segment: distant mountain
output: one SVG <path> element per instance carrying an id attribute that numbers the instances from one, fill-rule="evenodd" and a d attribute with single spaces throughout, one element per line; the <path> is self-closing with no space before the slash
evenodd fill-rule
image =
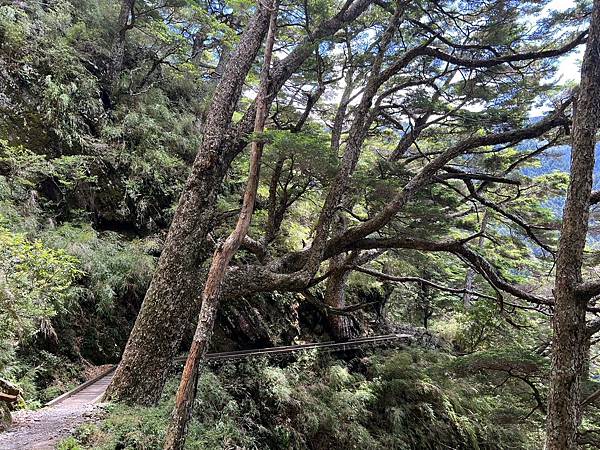
<path id="1" fill-rule="evenodd" d="M 564 145 L 555 147 L 544 153 L 540 159 L 541 167 L 530 168 L 532 167 L 522 169 L 522 173 L 532 177 L 554 172 L 569 172 L 570 167 L 571 147 L 567 145 Z M 595 147 L 595 161 L 593 185 L 593 189 L 600 189 L 600 142 Z M 590 231 L 588 238 L 588 243 L 595 246 L 600 244 L 600 233 L 598 232 L 600 223 L 592 217 Z M 561 197 L 557 197 L 547 201 L 547 206 L 551 208 L 555 213 L 557 217 L 560 217 L 564 206 L 565 198 Z M 535 148 L 535 142 L 529 142 L 523 144 L 522 148 L 525 149 Z"/>
<path id="2" fill-rule="evenodd" d="M 564 145 L 555 147 L 544 153 L 540 159 L 542 166 L 535 168 L 526 168 L 522 170 L 522 173 L 528 176 L 537 176 L 548 173 L 555 172 L 569 172 L 570 165 L 571 147 L 567 145 Z M 600 158 L 600 142 L 596 146 L 596 158 L 594 172 L 594 189 L 600 188 Z M 524 144 L 523 148 L 529 148 L 532 144 Z"/>

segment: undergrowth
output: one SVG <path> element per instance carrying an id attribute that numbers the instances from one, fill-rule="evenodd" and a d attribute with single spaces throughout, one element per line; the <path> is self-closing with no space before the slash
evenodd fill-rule
<path id="1" fill-rule="evenodd" d="M 401 450 L 424 449 L 534 449 L 539 441 L 535 413 L 526 420 L 519 414 L 529 407 L 525 399 L 510 391 L 510 383 L 494 390 L 491 379 L 457 368 L 455 358 L 438 352 L 415 350 L 387 351 L 382 355 L 357 356 L 348 362 L 308 353 L 283 368 L 266 361 L 238 363 L 203 372 L 199 380 L 197 400 L 187 436 L 186 449 L 301 449 L 322 450 L 335 448 L 346 449 Z M 152 408 L 110 405 L 107 416 L 101 423 L 84 426 L 69 440 L 62 443 L 64 449 L 160 449 L 172 406 L 177 380 L 172 379 L 159 405 Z M 518 420 L 500 420 L 510 407 Z"/>

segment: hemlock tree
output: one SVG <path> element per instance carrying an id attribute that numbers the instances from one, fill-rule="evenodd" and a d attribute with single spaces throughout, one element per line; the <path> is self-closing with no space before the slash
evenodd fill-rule
<path id="1" fill-rule="evenodd" d="M 582 379 L 587 373 L 585 368 L 589 337 L 586 328 L 586 312 L 589 300 L 600 292 L 598 282 L 584 282 L 582 272 L 592 194 L 592 183 L 595 158 L 596 134 L 600 124 L 600 0 L 594 0 L 588 38 L 581 71 L 581 79 L 574 109 L 572 132 L 570 179 L 563 217 L 556 267 L 556 280 L 554 290 L 555 305 L 553 322 L 552 370 L 548 403 L 547 436 L 545 449 L 551 450 L 577 449 L 577 431 L 582 419 L 581 402 L 581 389 Z"/>
<path id="2" fill-rule="evenodd" d="M 262 292 L 285 291 L 300 292 L 331 314 L 346 314 L 365 305 L 345 305 L 344 292 L 349 275 L 359 270 L 378 279 L 424 285 L 453 294 L 497 302 L 501 311 L 507 294 L 513 308 L 550 308 L 553 300 L 520 285 L 510 271 L 498 269 L 488 258 L 501 265 L 500 255 L 485 255 L 485 246 L 479 245 L 480 235 L 490 236 L 503 226 L 550 255 L 554 250 L 552 228 L 539 223 L 547 219 L 536 206 L 546 192 L 521 174 L 520 169 L 553 145 L 563 141 L 572 99 L 554 97 L 553 111 L 534 123 L 528 117 L 534 99 L 552 94 L 553 87 L 541 82 L 554 71 L 557 59 L 585 42 L 586 31 L 567 32 L 556 42 L 560 27 L 545 20 L 533 32 L 519 25 L 521 16 L 537 14 L 543 6 L 536 2 L 480 2 L 470 3 L 411 1 L 379 3 L 368 10 L 370 1 L 347 1 L 334 16 L 311 22 L 317 13 L 310 5 L 297 8 L 304 20 L 292 42 L 285 45 L 286 55 L 272 67 L 267 100 L 275 105 L 269 119 L 280 129 L 273 133 L 262 184 L 267 194 L 264 211 L 259 203 L 255 223 L 242 243 L 244 259 L 233 258 L 223 281 L 221 298 L 229 300 Z M 255 121 L 256 103 L 252 103 L 234 124 L 233 113 L 242 107 L 242 88 L 257 55 L 268 25 L 268 12 L 259 3 L 235 49 L 230 54 L 206 118 L 202 144 L 183 193 L 155 275 L 107 396 L 146 404 L 158 400 L 171 362 L 190 320 L 199 309 L 199 300 L 206 271 L 202 266 L 212 246 L 207 236 L 210 229 L 226 235 L 233 225 L 216 214 L 217 198 L 225 177 L 248 142 Z M 455 286 L 400 273 L 386 273 L 373 269 L 382 253 L 401 252 L 449 253 L 475 272 L 490 287 L 484 292 L 464 288 L 464 272 Z M 292 225 L 305 227 L 298 245 L 282 242 Z M 523 212 L 522 183 L 542 193 L 527 200 L 529 208 Z M 490 215 L 484 234 L 478 228 L 480 207 Z M 325 301 L 320 302 L 319 284 L 329 278 Z M 311 111 L 323 112 L 325 124 L 311 118 Z M 517 147 L 522 142 L 535 142 L 528 152 Z M 330 101 L 333 91 L 342 94 L 339 103 Z M 514 243 L 510 245 L 527 253 L 528 245 Z M 552 175 L 540 182 L 552 185 Z M 281 27 L 289 18 L 282 13 Z M 511 191 L 507 197 L 498 187 Z"/>
<path id="3" fill-rule="evenodd" d="M 232 124 L 232 117 L 241 95 L 245 79 L 255 59 L 268 26 L 268 11 L 260 3 L 228 61 L 216 89 L 203 126 L 203 140 L 182 195 L 154 276 L 118 368 L 106 394 L 106 398 L 111 398 L 149 404 L 157 401 L 162 391 L 172 359 L 177 351 L 190 317 L 198 310 L 198 299 L 202 284 L 202 263 L 208 255 L 206 237 L 213 224 L 217 195 L 224 177 L 232 160 L 245 146 L 254 121 L 254 107 L 248 111 L 238 124 Z M 369 6 L 370 0 L 347 1 L 335 16 L 318 24 L 295 49 L 272 70 L 268 97 L 270 101 L 286 81 L 311 54 L 313 45 L 355 19 Z"/>
<path id="4" fill-rule="evenodd" d="M 258 94 L 256 100 L 256 113 L 254 129 L 255 136 L 252 145 L 247 184 L 244 192 L 241 209 L 235 228 L 223 243 L 218 245 L 214 253 L 202 295 L 202 305 L 193 341 L 186 362 L 177 394 L 169 428 L 166 435 L 164 450 L 178 450 L 184 447 L 187 424 L 191 416 L 197 390 L 199 367 L 208 349 L 220 301 L 222 284 L 228 265 L 247 234 L 253 214 L 259 181 L 259 174 L 264 144 L 260 135 L 264 130 L 267 112 L 268 83 L 276 29 L 278 9 L 276 0 L 269 5 L 263 5 L 269 12 L 269 27 L 267 36 Z"/>
<path id="5" fill-rule="evenodd" d="M 221 149 L 230 129 L 233 112 L 241 94 L 243 83 L 259 49 L 268 25 L 268 12 L 260 3 L 242 36 L 236 50 L 229 60 L 217 88 L 207 115 L 202 144 L 183 192 L 154 276 L 124 352 L 122 360 L 106 393 L 107 398 L 127 399 L 142 403 L 153 403 L 160 395 L 171 360 L 177 350 L 189 317 L 193 314 L 197 296 L 201 286 L 201 263 L 205 256 L 203 243 L 209 230 L 217 191 L 226 168 Z"/>

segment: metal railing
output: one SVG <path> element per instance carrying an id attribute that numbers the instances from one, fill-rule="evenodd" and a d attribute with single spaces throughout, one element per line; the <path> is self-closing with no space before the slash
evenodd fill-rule
<path id="1" fill-rule="evenodd" d="M 410 343 L 414 336 L 410 334 L 388 334 L 350 339 L 346 341 L 333 341 L 303 344 L 256 349 L 211 353 L 207 354 L 205 358 L 208 362 L 229 361 L 257 357 L 266 357 L 290 354 L 298 352 L 316 349 L 335 352 L 356 349 L 367 346 L 378 346 L 395 343 Z M 108 376 L 111 376 L 117 366 L 112 366 L 95 378 L 86 382 L 50 401 L 44 406 L 54 406 L 69 398 L 75 396 L 82 391 Z M 185 362 L 187 356 L 174 357 L 174 362 L 179 363 Z"/>

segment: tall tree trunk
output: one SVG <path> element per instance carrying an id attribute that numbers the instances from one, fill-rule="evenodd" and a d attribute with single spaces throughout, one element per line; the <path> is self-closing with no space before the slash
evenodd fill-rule
<path id="1" fill-rule="evenodd" d="M 329 268 L 332 272 L 327 281 L 324 299 L 324 303 L 335 308 L 342 309 L 346 306 L 345 297 L 346 283 L 352 271 L 347 268 L 343 267 L 345 260 L 344 254 L 340 254 L 330 259 Z M 330 329 L 335 339 L 347 339 L 352 337 L 350 327 L 350 317 L 337 314 L 329 314 L 327 317 Z"/>
<path id="2" fill-rule="evenodd" d="M 340 309 L 345 308 L 345 294 L 347 282 L 352 271 L 345 267 L 346 259 L 344 254 L 340 254 L 332 257 L 329 262 L 329 269 L 332 273 L 327 280 L 324 296 L 324 302 L 329 306 Z M 332 128 L 331 149 L 333 154 L 337 156 L 340 147 L 344 121 L 346 117 L 346 113 L 353 87 L 353 69 L 351 66 L 346 75 L 345 82 L 346 84 L 336 114 Z M 330 330 L 335 339 L 347 339 L 351 337 L 350 332 L 350 317 L 330 313 L 327 317 Z M 341 211 L 337 215 L 336 221 L 333 228 L 335 233 L 341 233 L 347 229 L 347 221 Z M 352 197 L 346 197 L 342 202 L 344 207 L 351 206 Z M 350 48 L 347 53 L 351 55 Z"/>
<path id="3" fill-rule="evenodd" d="M 227 64 L 231 56 L 232 50 L 227 44 L 223 44 L 221 51 L 219 60 L 216 67 L 212 78 L 206 82 L 203 87 L 203 95 L 207 98 L 211 98 L 217 88 L 219 81 L 223 76 Z M 199 129 L 201 129 L 201 124 L 205 123 L 210 110 L 210 105 L 206 105 L 202 110 L 197 120 Z"/>
<path id="4" fill-rule="evenodd" d="M 227 169 L 221 150 L 228 137 L 232 116 L 240 96 L 245 78 L 257 54 L 269 24 L 269 11 L 260 6 L 243 34 L 235 52 L 230 59 L 214 95 L 204 130 L 203 141 L 182 194 L 154 275 L 121 360 L 106 394 L 108 398 L 143 404 L 154 404 L 160 396 L 169 370 L 189 321 L 198 312 L 198 294 L 201 290 L 201 264 L 209 255 L 205 238 L 212 227 L 217 194 Z"/>
<path id="5" fill-rule="evenodd" d="M 556 276 L 554 293 L 555 299 L 553 350 L 551 380 L 548 405 L 546 450 L 561 450 L 576 449 L 577 430 L 581 420 L 580 398 L 581 394 L 581 382 L 586 354 L 586 300 L 577 295 L 576 287 L 583 281 L 581 269 L 587 233 L 594 161 L 595 138 L 600 114 L 600 0 L 594 0 L 589 34 L 581 72 L 581 81 L 573 121 L 571 165 L 571 175 L 564 212 L 556 269 Z"/>
<path id="6" fill-rule="evenodd" d="M 117 24 L 117 32 L 112 43 L 107 78 L 108 89 L 113 90 L 115 86 L 121 71 L 124 57 L 125 47 L 126 32 L 132 28 L 135 19 L 133 7 L 134 9 L 135 0 L 122 0 Z"/>
<path id="7" fill-rule="evenodd" d="M 260 5 L 230 57 L 214 94 L 205 125 L 203 140 L 180 200 L 155 273 L 118 368 L 106 394 L 106 398 L 142 404 L 153 404 L 159 399 L 174 356 L 178 349 L 190 318 L 195 316 L 199 310 L 198 293 L 201 289 L 202 264 L 210 254 L 207 248 L 206 236 L 213 226 L 217 194 L 230 163 L 245 147 L 246 137 L 253 129 L 256 108 L 250 107 L 240 122 L 233 127 L 231 121 L 234 109 L 240 97 L 245 78 L 258 52 L 269 23 L 269 12 Z M 314 44 L 338 31 L 344 25 L 353 21 L 367 9 L 372 0 L 349 0 L 336 15 L 323 22 L 284 59 L 273 68 L 268 103 L 272 101 L 285 82 L 313 52 Z"/>
<path id="8" fill-rule="evenodd" d="M 182 376 L 164 446 L 164 450 L 179 450 L 184 448 L 186 429 L 191 415 L 196 394 L 196 389 L 200 363 L 208 349 L 220 300 L 221 288 L 228 265 L 246 235 L 249 228 L 254 208 L 259 180 L 259 173 L 264 143 L 259 140 L 253 140 L 248 179 L 238 220 L 235 228 L 225 241 L 216 248 L 202 295 L 202 304 L 198 324 Z M 277 8 L 276 0 L 271 5 L 270 25 L 266 42 L 264 62 L 258 95 L 254 133 L 263 133 L 267 112 L 268 76 L 276 30 Z"/>

